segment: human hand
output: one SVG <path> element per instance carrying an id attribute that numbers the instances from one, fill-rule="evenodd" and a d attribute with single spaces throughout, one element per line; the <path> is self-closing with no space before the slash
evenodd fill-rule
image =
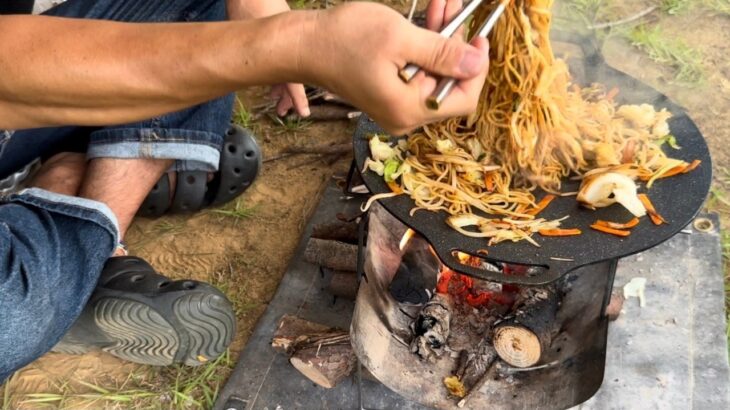
<path id="1" fill-rule="evenodd" d="M 288 4 L 285 0 L 227 0 L 227 7 L 228 13 L 231 20 L 245 20 L 263 18 L 291 10 Z M 271 98 L 277 101 L 276 112 L 279 116 L 285 116 L 293 107 L 299 116 L 306 117 L 310 116 L 309 102 L 307 98 L 304 85 L 296 83 L 284 83 L 272 86 L 270 94 Z"/>
<path id="2" fill-rule="evenodd" d="M 426 11 L 426 28 L 432 31 L 440 31 L 463 7 L 463 0 L 431 0 Z M 464 30 L 462 26 L 454 37 L 462 38 Z"/>
<path id="3" fill-rule="evenodd" d="M 478 38 L 470 45 L 457 38 L 445 39 L 436 33 L 414 26 L 396 12 L 379 4 L 353 2 L 320 12 L 305 51 L 300 49 L 303 74 L 314 82 L 343 97 L 367 113 L 386 130 L 394 134 L 403 134 L 423 124 L 455 116 L 467 115 L 475 110 L 488 68 L 488 42 Z M 396 72 L 410 62 L 418 65 L 433 75 L 454 77 L 461 80 L 438 111 L 427 110 L 425 102 L 437 85 L 437 79 L 421 72 L 408 84 L 401 81 Z M 454 7 L 451 0 L 441 8 L 433 6 L 431 22 L 434 27 L 439 23 L 438 11 L 443 10 L 443 16 Z"/>
<path id="4" fill-rule="evenodd" d="M 304 86 L 301 84 L 291 83 L 272 85 L 270 95 L 272 99 L 277 100 L 276 113 L 280 116 L 285 116 L 293 107 L 300 117 L 308 117 L 310 113 L 309 103 Z"/>

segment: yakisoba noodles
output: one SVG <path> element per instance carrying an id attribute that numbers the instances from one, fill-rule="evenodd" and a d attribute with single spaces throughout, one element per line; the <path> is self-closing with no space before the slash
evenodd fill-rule
<path id="1" fill-rule="evenodd" d="M 561 221 L 548 221 L 535 217 L 540 209 L 532 192 L 537 188 L 560 196 L 563 178 L 613 172 L 644 180 L 650 186 L 656 178 L 689 170 L 690 164 L 668 158 L 659 144 L 670 132 L 667 122 L 671 115 L 665 110 L 657 112 L 651 105 L 626 105 L 618 107 L 614 100 L 616 90 L 607 91 L 598 84 L 584 89 L 572 84 L 566 63 L 554 57 L 549 38 L 552 0 L 513 0 L 490 35 L 490 69 L 476 114 L 467 118 L 455 118 L 425 127 L 391 150 L 374 154 L 385 145 L 374 139 L 371 143 L 372 159 L 368 161 L 368 168 L 385 176 L 395 194 L 404 192 L 412 197 L 418 209 L 445 211 L 454 216 L 448 220 L 450 225 L 466 235 L 490 238 L 492 243 L 507 240 L 529 239 L 533 232 L 557 229 Z M 491 10 L 492 5 L 477 12 L 472 25 L 478 27 Z M 472 214 L 477 209 L 500 218 L 486 219 Z M 465 226 L 477 226 L 479 231 L 465 230 Z"/>

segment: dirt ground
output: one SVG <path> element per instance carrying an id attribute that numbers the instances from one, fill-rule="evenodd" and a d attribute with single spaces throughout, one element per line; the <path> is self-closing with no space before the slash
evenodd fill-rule
<path id="1" fill-rule="evenodd" d="M 259 180 L 236 203 L 225 205 L 224 210 L 239 210 L 239 216 L 229 216 L 209 211 L 190 216 L 167 217 L 156 220 L 137 220 L 131 229 L 128 237 L 131 253 L 145 258 L 161 272 L 174 278 L 191 278 L 212 282 L 223 290 L 234 303 L 238 319 L 238 333 L 228 355 L 216 363 L 196 369 L 179 367 L 153 368 L 126 363 L 103 353 L 74 356 L 50 353 L 18 372 L 5 386 L 0 398 L 3 408 L 208 408 L 260 317 L 274 293 L 326 182 L 335 174 L 343 174 L 349 165 L 347 157 L 330 166 L 314 156 L 298 155 L 265 163 Z M 730 107 L 730 15 L 722 15 L 698 7 L 673 16 L 664 15 L 659 23 L 667 35 L 682 39 L 701 52 L 705 75 L 702 82 L 690 85 L 673 82 L 673 69 L 653 61 L 618 35 L 609 37 L 604 52 L 610 64 L 650 84 L 688 108 L 710 145 L 717 177 L 728 176 L 724 167 L 730 164 L 730 129 L 727 117 Z M 266 159 L 276 157 L 287 147 L 331 145 L 350 141 L 353 124 L 344 121 L 283 127 L 263 118 L 253 124 Z M 265 89 L 255 88 L 239 94 L 243 105 L 250 108 L 264 100 Z M 648 2 L 625 2 L 627 15 L 643 9 Z M 385 1 L 404 11 L 409 1 Z M 727 221 L 730 207 L 719 203 L 719 209 Z M 320 2 L 298 1 L 297 6 L 312 7 Z"/>

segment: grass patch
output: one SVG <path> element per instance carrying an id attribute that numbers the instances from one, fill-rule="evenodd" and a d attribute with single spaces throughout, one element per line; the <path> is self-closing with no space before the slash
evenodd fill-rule
<path id="1" fill-rule="evenodd" d="M 137 252 L 141 251 L 149 244 L 169 234 L 175 235 L 184 231 L 186 224 L 184 219 L 175 218 L 171 221 L 166 218 L 144 231 L 137 225 L 133 225 L 139 234 L 134 242 L 128 243 L 130 250 Z"/>
<path id="2" fill-rule="evenodd" d="M 661 9 L 668 14 L 672 15 L 676 15 L 688 10 L 692 4 L 692 0 L 662 0 L 661 5 Z"/>
<path id="3" fill-rule="evenodd" d="M 233 366 L 229 349 L 224 354 L 209 364 L 199 367 L 193 368 L 182 366 L 177 366 L 173 369 L 174 373 L 174 382 L 167 394 L 170 399 L 171 408 L 176 409 L 198 408 L 207 409 L 212 408 L 220 390 Z"/>
<path id="4" fill-rule="evenodd" d="M 232 119 L 233 123 L 240 126 L 244 128 L 250 129 L 253 124 L 253 115 L 244 105 L 238 96 L 236 96 L 236 108 L 234 111 Z"/>
<path id="5" fill-rule="evenodd" d="M 128 408 L 134 403 L 142 402 L 159 397 L 157 393 L 138 388 L 125 388 L 132 377 L 128 377 L 121 387 L 114 389 L 109 389 L 90 383 L 82 381 L 76 382 L 88 391 L 79 392 L 67 382 L 55 386 L 57 391 L 53 393 L 30 393 L 21 396 L 17 404 L 38 408 Z M 10 399 L 6 398 L 6 405 Z"/>
<path id="6" fill-rule="evenodd" d="M 175 234 L 179 233 L 183 231 L 185 227 L 185 221 L 163 221 L 158 223 L 153 227 L 152 232 L 155 234 L 160 236 L 168 234 Z"/>
<path id="7" fill-rule="evenodd" d="M 56 393 L 32 393 L 23 395 L 17 399 L 17 404 L 33 408 L 126 409 L 169 409 L 173 410 L 194 409 L 208 409 L 212 408 L 220 390 L 233 367 L 230 351 L 227 350 L 224 354 L 209 363 L 199 367 L 173 366 L 165 368 L 154 368 L 158 376 L 150 378 L 142 374 L 147 370 L 154 369 L 142 367 L 142 371 L 132 372 L 121 385 L 115 388 L 108 388 L 82 381 L 76 381 L 79 387 L 71 387 L 69 382 L 56 386 Z M 4 398 L 3 409 L 12 409 L 6 388 Z"/>
<path id="8" fill-rule="evenodd" d="M 730 0 L 702 0 L 702 6 L 716 13 L 730 16 Z"/>
<path id="9" fill-rule="evenodd" d="M 675 81 L 688 84 L 696 84 L 701 83 L 704 79 L 704 68 L 702 62 L 702 54 L 696 49 L 689 46 L 682 40 L 678 38 L 672 38 L 668 36 L 658 27 L 648 27 L 645 25 L 641 25 L 632 30 L 627 33 L 627 38 L 631 41 L 632 45 L 644 51 L 655 62 L 672 67 L 675 71 Z"/>
<path id="10" fill-rule="evenodd" d="M 297 116 L 289 116 L 282 118 L 275 115 L 270 114 L 269 117 L 273 123 L 277 126 L 276 134 L 295 134 L 299 132 L 304 131 L 310 124 L 311 126 L 311 121 L 309 121 Z"/>
<path id="11" fill-rule="evenodd" d="M 228 206 L 227 208 L 223 208 L 210 210 L 212 214 L 218 215 L 224 218 L 233 218 L 237 222 L 243 219 L 247 219 L 253 217 L 257 211 L 256 206 L 249 206 L 245 205 L 244 201 L 239 198 L 232 206 Z"/>
<path id="12" fill-rule="evenodd" d="M 604 0 L 567 0 L 569 1 L 557 2 L 554 6 L 559 9 L 556 15 L 556 24 L 566 30 L 573 30 L 577 27 L 587 27 L 596 23 L 598 16 L 603 14 L 602 9 L 604 5 Z"/>

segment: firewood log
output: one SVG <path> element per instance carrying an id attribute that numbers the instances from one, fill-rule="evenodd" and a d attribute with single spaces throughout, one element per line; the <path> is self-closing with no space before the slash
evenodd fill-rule
<path id="1" fill-rule="evenodd" d="M 357 244 L 358 240 L 358 224 L 355 222 L 348 222 L 335 219 L 330 222 L 314 225 L 311 236 L 313 238 L 328 240 L 332 240 L 352 244 Z"/>
<path id="2" fill-rule="evenodd" d="M 272 347 L 277 351 L 287 353 L 290 357 L 290 363 L 307 378 L 319 385 L 326 388 L 332 388 L 352 373 L 357 362 L 357 358 L 351 345 L 349 332 L 315 323 L 290 315 L 284 315 L 281 320 L 272 340 Z"/>
<path id="3" fill-rule="evenodd" d="M 450 332 L 450 324 L 453 308 L 453 300 L 450 295 L 446 294 L 436 293 L 428 303 L 427 302 L 416 319 L 411 325 L 414 337 L 410 345 L 411 352 L 415 353 L 423 360 L 434 363 L 443 354 Z"/>
<path id="4" fill-rule="evenodd" d="M 355 368 L 357 360 L 349 341 L 349 335 L 346 343 L 342 343 L 327 345 L 314 345 L 303 348 L 295 352 L 290 359 L 290 363 L 305 376 L 312 381 L 324 388 L 330 388 L 334 387 L 342 380 L 349 376 Z"/>
<path id="5" fill-rule="evenodd" d="M 335 296 L 351 300 L 355 300 L 359 289 L 359 283 L 355 272 L 346 272 L 338 271 L 333 274 L 328 287 L 328 291 Z"/>
<path id="6" fill-rule="evenodd" d="M 551 344 L 555 318 L 558 308 L 559 301 L 558 294 L 552 286 L 545 288 L 524 288 L 521 292 L 513 312 L 502 321 L 495 326 L 494 337 L 494 346 L 500 358 L 512 366 L 524 368 L 533 366 L 538 363 Z"/>
<path id="7" fill-rule="evenodd" d="M 333 328 L 327 326 L 305 320 L 293 315 L 283 315 L 280 320 L 271 342 L 272 348 L 280 353 L 291 354 L 296 344 L 297 338 L 308 335 L 326 333 Z"/>
<path id="8" fill-rule="evenodd" d="M 355 271 L 357 267 L 357 246 L 336 241 L 310 238 L 304 253 L 304 258 L 307 262 L 315 264 L 335 270 L 344 271 Z"/>

